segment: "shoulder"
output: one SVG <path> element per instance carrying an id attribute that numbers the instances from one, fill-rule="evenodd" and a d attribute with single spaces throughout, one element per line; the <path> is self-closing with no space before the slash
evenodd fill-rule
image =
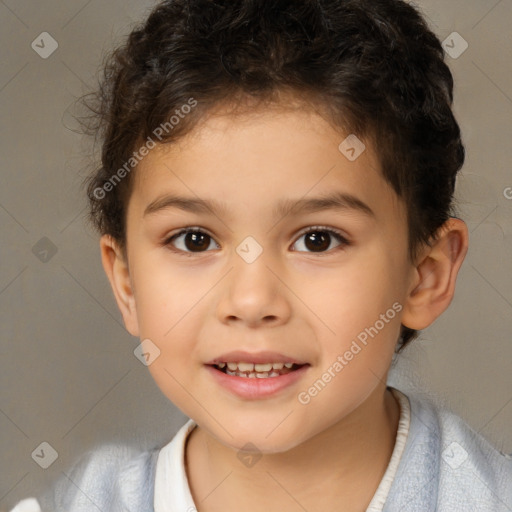
<path id="1" fill-rule="evenodd" d="M 462 467 L 467 463 L 477 467 L 485 467 L 499 474 L 503 471 L 510 476 L 512 469 L 512 456 L 500 451 L 479 433 L 469 426 L 467 422 L 457 415 L 443 406 L 438 406 L 428 397 L 408 394 L 411 405 L 411 409 L 419 421 L 411 422 L 415 429 L 419 431 L 427 429 L 437 437 L 441 443 L 442 450 L 441 455 L 442 459 L 446 464 L 446 468 Z"/>
<path id="2" fill-rule="evenodd" d="M 434 401 L 427 396 L 407 393 L 411 408 L 411 420 L 408 438 L 394 487 L 394 498 L 400 502 L 400 494 L 409 495 L 408 499 L 435 507 L 440 512 L 456 510 L 468 510 L 501 512 L 512 510 L 512 458 L 508 455 L 500 452 L 461 418 L 443 407 L 435 405 Z M 409 511 L 416 508 L 404 508 Z M 413 488 L 407 492 L 406 487 Z"/>
<path id="3" fill-rule="evenodd" d="M 437 411 L 440 433 L 441 450 L 438 501 L 453 501 L 470 500 L 474 506 L 489 506 L 488 510 L 499 511 L 512 510 L 512 457 L 500 451 L 495 447 L 457 415 L 443 408 L 438 408 Z"/>
<path id="4" fill-rule="evenodd" d="M 159 450 L 139 451 L 128 446 L 112 444 L 106 444 L 83 454 L 70 470 L 65 472 L 50 492 L 41 498 L 42 511 L 50 510 L 57 512 L 85 512 L 101 510 L 107 510 L 111 512 L 126 512 L 131 511 L 144 512 L 153 510 L 154 475 Z"/>

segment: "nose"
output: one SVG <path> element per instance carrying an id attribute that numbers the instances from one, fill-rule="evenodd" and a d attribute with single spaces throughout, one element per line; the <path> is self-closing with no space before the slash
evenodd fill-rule
<path id="1" fill-rule="evenodd" d="M 277 326 L 287 322 L 291 316 L 290 292 L 284 282 L 283 276 L 275 262 L 271 263 L 264 257 L 265 251 L 252 263 L 245 262 L 236 252 L 233 258 L 233 267 L 222 282 L 223 286 L 217 307 L 217 314 L 220 321 L 226 324 L 244 324 L 249 327 L 256 327 L 264 325 Z"/>

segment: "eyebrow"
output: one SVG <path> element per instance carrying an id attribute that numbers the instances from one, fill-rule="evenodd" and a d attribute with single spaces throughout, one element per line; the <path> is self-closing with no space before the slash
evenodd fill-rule
<path id="1" fill-rule="evenodd" d="M 365 203 L 354 195 L 347 193 L 338 191 L 317 197 L 309 198 L 303 198 L 296 200 L 288 199 L 282 200 L 277 204 L 273 210 L 273 215 L 277 217 L 283 217 L 289 214 L 306 213 L 313 213 L 329 209 L 336 210 L 356 211 L 370 217 L 375 218 L 375 214 L 371 208 Z M 181 196 L 168 194 L 157 198 L 153 201 L 145 208 L 143 218 L 169 208 L 176 208 L 185 211 L 198 214 L 213 214 L 217 216 L 224 216 L 228 211 L 226 203 L 205 199 Z"/>

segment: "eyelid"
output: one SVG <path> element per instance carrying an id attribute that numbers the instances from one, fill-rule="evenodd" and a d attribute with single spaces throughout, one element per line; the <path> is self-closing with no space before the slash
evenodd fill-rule
<path id="1" fill-rule="evenodd" d="M 169 240 L 176 236 L 190 232 L 200 232 L 206 234 L 214 239 L 213 234 L 207 229 L 200 226 L 194 225 L 185 226 L 178 229 L 171 234 L 165 235 L 163 238 L 164 241 Z"/>
<path id="2" fill-rule="evenodd" d="M 313 231 L 321 231 L 332 232 L 336 234 L 341 238 L 347 243 L 350 243 L 349 236 L 344 232 L 336 228 L 325 225 L 313 225 L 307 227 L 303 229 L 297 234 L 297 239 L 306 234 Z"/>

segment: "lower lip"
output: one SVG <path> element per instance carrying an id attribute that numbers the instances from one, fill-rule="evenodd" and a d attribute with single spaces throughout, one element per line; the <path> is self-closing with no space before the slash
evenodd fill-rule
<path id="1" fill-rule="evenodd" d="M 277 377 L 257 378 L 247 378 L 234 376 L 226 374 L 210 365 L 206 365 L 207 370 L 210 371 L 214 379 L 222 386 L 238 396 L 247 399 L 258 399 L 270 397 L 278 393 L 282 390 L 292 385 L 303 377 L 310 366 L 306 364 L 294 371 Z"/>

